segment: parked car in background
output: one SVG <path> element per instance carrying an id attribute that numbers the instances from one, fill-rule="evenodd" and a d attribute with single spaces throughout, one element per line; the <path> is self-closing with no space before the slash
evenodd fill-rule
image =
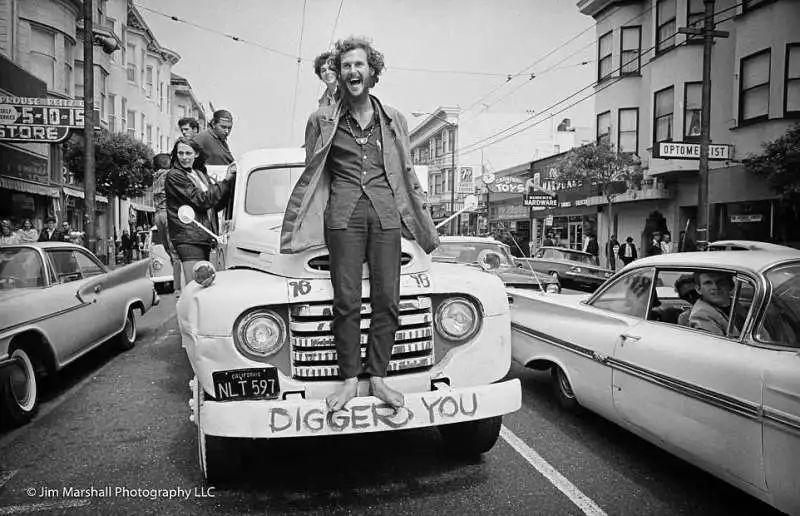
<path id="1" fill-rule="evenodd" d="M 157 227 L 154 226 L 144 234 L 144 247 L 149 258 L 149 274 L 158 291 L 163 292 L 167 291 L 171 292 L 175 290 L 172 263 L 169 255 L 161 242 Z"/>
<path id="2" fill-rule="evenodd" d="M 511 290 L 512 356 L 519 363 L 538 370 L 549 370 L 556 399 L 566 409 L 585 407 L 787 513 L 800 515 L 800 306 L 800 256 L 792 252 L 756 251 L 746 252 L 683 252 L 637 259 L 588 297 L 546 296 Z M 709 282 L 718 296 L 730 299 L 730 307 L 720 314 L 729 322 L 720 336 L 688 325 L 692 323 L 679 316 L 691 303 L 677 297 L 675 283 L 693 277 L 697 272 L 702 282 L 710 278 L 702 273 L 717 273 Z"/>
<path id="3" fill-rule="evenodd" d="M 710 243 L 707 248 L 707 251 L 720 251 L 733 250 L 738 251 L 745 250 L 749 251 L 756 250 L 783 252 L 795 252 L 800 253 L 800 250 L 785 246 L 766 242 L 742 240 L 721 240 Z"/>
<path id="4" fill-rule="evenodd" d="M 524 268 L 517 267 L 509 246 L 492 238 L 484 237 L 456 236 L 440 236 L 440 245 L 432 254 L 433 261 L 448 263 L 458 263 L 481 268 L 498 276 L 507 287 L 542 290 L 553 293 L 560 293 L 561 287 L 557 278 Z M 487 263 L 486 256 L 491 256 Z"/>
<path id="5" fill-rule="evenodd" d="M 563 287 L 591 292 L 595 290 L 608 278 L 614 273 L 609 269 L 598 266 L 595 261 L 595 257 L 589 253 L 568 248 L 547 246 L 539 248 L 531 258 L 514 258 L 520 268 L 528 268 L 541 273 L 547 274 L 560 283 Z"/>
<path id="6" fill-rule="evenodd" d="M 136 311 L 142 314 L 160 301 L 147 274 L 148 262 L 142 261 L 110 271 L 87 249 L 67 242 L 43 242 L 0 246 L 0 421 L 5 425 L 20 425 L 31 419 L 39 409 L 38 382 L 43 375 L 54 373 L 112 337 L 123 350 L 133 348 L 137 336 Z"/>

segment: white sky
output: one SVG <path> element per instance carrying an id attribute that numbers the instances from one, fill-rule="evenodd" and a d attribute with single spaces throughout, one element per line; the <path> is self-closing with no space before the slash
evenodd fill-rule
<path id="1" fill-rule="evenodd" d="M 558 51 L 529 70 L 539 74 L 555 64 L 557 68 L 528 82 L 528 76 L 517 77 L 483 100 L 490 112 L 543 112 L 554 103 L 591 83 L 596 75 L 594 28 L 566 46 L 562 44 L 593 24 L 592 19 L 579 13 L 575 0 L 343 0 L 338 23 L 333 31 L 340 0 L 305 0 L 305 20 L 299 55 L 303 58 L 298 71 L 296 59 L 219 35 L 139 8 L 160 43 L 183 56 L 172 71 L 187 78 L 200 98 L 234 114 L 234 130 L 230 139 L 235 156 L 253 148 L 301 146 L 306 118 L 316 108 L 322 85 L 313 72 L 312 59 L 328 48 L 331 40 L 355 34 L 370 37 L 376 48 L 385 54 L 387 69 L 372 92 L 384 102 L 404 112 L 411 128 L 424 119 L 411 117 L 412 111 L 430 111 L 441 105 L 459 105 L 466 108 L 507 80 L 504 76 L 522 71 L 553 50 Z M 136 4 L 297 57 L 300 42 L 304 0 L 134 0 Z M 571 116 L 574 126 L 593 126 L 593 105 L 591 99 L 557 116 L 557 120 Z M 410 71 L 401 68 L 501 74 L 496 76 Z M 478 105 L 463 116 L 471 116 L 483 106 Z M 500 99 L 524 83 L 514 94 Z M 590 64 L 572 66 L 589 59 Z"/>

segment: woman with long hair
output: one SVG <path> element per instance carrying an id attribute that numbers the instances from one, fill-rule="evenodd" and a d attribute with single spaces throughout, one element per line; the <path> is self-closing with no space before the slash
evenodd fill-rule
<path id="1" fill-rule="evenodd" d="M 218 233 L 217 220 L 217 211 L 224 208 L 232 191 L 235 178 L 235 166 L 229 167 L 226 178 L 219 182 L 213 181 L 204 170 L 201 147 L 193 140 L 181 136 L 175 143 L 171 155 L 171 168 L 166 177 L 165 188 L 169 234 L 172 243 L 182 264 L 185 285 L 194 279 L 193 272 L 194 265 L 201 260 L 209 260 L 211 248 L 214 241 L 211 236 L 193 223 L 184 224 L 178 217 L 178 209 L 183 205 L 189 205 L 194 209 L 197 222 L 216 234 Z"/>

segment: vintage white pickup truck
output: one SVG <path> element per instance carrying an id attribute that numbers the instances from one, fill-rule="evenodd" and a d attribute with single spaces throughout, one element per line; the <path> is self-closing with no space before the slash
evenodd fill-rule
<path id="1" fill-rule="evenodd" d="M 250 151 L 237 161 L 238 171 L 231 214 L 224 222 L 215 266 L 208 262 L 198 262 L 196 281 L 186 286 L 176 308 L 182 341 L 196 376 L 189 383 L 192 395 L 190 419 L 197 425 L 199 463 L 208 482 L 224 479 L 230 464 L 226 438 L 277 438 L 361 433 L 436 426 L 447 447 L 460 454 L 477 455 L 490 450 L 499 436 L 502 416 L 521 407 L 521 389 L 518 379 L 502 381 L 511 366 L 509 305 L 504 285 L 496 275 L 460 264 L 434 263 L 413 241 L 403 240 L 400 325 L 392 352 L 387 383 L 405 394 L 405 407 L 396 410 L 370 395 L 368 380 L 359 383 L 359 395 L 340 411 L 328 412 L 324 398 L 340 383 L 332 331 L 332 293 L 328 249 L 323 246 L 292 255 L 278 253 L 281 222 L 293 186 L 303 171 L 305 154 L 301 148 Z M 369 282 L 365 266 L 362 313 L 362 347 L 366 341 L 370 321 Z"/>

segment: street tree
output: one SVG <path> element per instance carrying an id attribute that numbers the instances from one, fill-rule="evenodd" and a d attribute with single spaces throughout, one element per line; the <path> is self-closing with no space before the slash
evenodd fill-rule
<path id="1" fill-rule="evenodd" d="M 561 159 L 558 166 L 559 172 L 558 182 L 562 188 L 577 187 L 583 187 L 591 190 L 604 198 L 607 206 L 606 212 L 608 220 L 607 229 L 607 240 L 610 241 L 613 227 L 613 202 L 616 197 L 630 188 L 641 188 L 642 172 L 639 158 L 635 154 L 616 151 L 609 143 L 595 143 L 576 147 L 567 152 Z"/>
<path id="2" fill-rule="evenodd" d="M 122 198 L 129 198 L 142 195 L 152 184 L 153 180 L 152 162 L 153 152 L 147 145 L 125 133 L 113 133 L 103 132 L 95 135 L 95 153 L 96 187 L 97 192 L 106 195 L 112 195 Z M 77 180 L 84 181 L 84 154 L 85 140 L 81 134 L 76 133 L 64 144 L 64 163 Z"/>
<path id="3" fill-rule="evenodd" d="M 750 156 L 744 160 L 745 169 L 765 179 L 768 186 L 778 194 L 782 205 L 796 209 L 800 203 L 800 123 L 788 129 L 786 133 L 773 141 L 762 143 L 762 153 Z"/>

